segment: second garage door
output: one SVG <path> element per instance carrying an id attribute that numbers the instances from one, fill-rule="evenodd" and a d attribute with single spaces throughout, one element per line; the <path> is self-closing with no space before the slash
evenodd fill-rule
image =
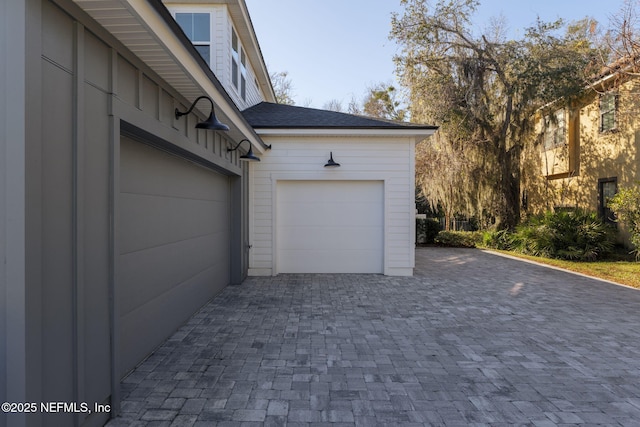
<path id="1" fill-rule="evenodd" d="M 125 374 L 173 332 L 213 296 L 229 283 L 229 251 L 230 243 L 229 220 L 229 179 L 225 176 L 133 140 L 123 137 L 121 144 L 121 157 L 118 284 L 121 361 L 121 374 Z"/>
<path id="2" fill-rule="evenodd" d="M 384 256 L 384 186 L 382 181 L 279 181 L 277 185 L 277 193 L 276 224 L 277 228 L 276 247 L 277 273 L 383 273 Z"/>

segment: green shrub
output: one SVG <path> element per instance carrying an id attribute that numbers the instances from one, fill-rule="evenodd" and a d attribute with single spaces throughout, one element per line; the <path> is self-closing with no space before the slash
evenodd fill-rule
<path id="1" fill-rule="evenodd" d="M 514 232 L 503 230 L 479 232 L 453 232 L 441 231 L 434 242 L 444 246 L 467 247 L 481 246 L 496 249 L 517 251 L 529 255 L 570 260 L 578 260 L 582 261 L 598 259 L 610 253 L 615 247 L 615 230 L 600 220 L 596 214 L 579 210 L 569 211 L 549 212 L 543 215 L 534 217 L 517 227 Z"/>
<path id="2" fill-rule="evenodd" d="M 615 239 L 614 230 L 599 219 L 595 213 L 590 213 L 580 210 L 570 211 L 549 212 L 541 216 L 535 217 L 517 227 L 511 241 L 511 249 L 526 254 L 560 259 L 584 261 L 597 259 L 611 252 L 615 245 Z"/>
<path id="3" fill-rule="evenodd" d="M 525 223 L 517 227 L 511 238 L 511 250 L 529 255 L 553 258 L 555 258 L 554 237 L 557 234 L 552 225 L 550 225 L 549 220 L 554 213 L 538 217 L 534 217 Z"/>
<path id="4" fill-rule="evenodd" d="M 435 219 L 428 218 L 426 219 L 417 219 L 416 224 L 417 242 L 423 244 L 430 244 L 434 243 L 434 239 L 442 229 L 439 221 Z"/>
<path id="5" fill-rule="evenodd" d="M 625 188 L 620 188 L 617 194 L 610 199 L 607 206 L 615 212 L 617 220 L 626 224 L 630 235 L 630 240 L 633 247 L 632 253 L 635 253 L 636 259 L 640 259 L 640 186 L 636 185 L 635 187 Z"/>
<path id="6" fill-rule="evenodd" d="M 442 246 L 457 247 L 465 247 L 474 248 L 482 243 L 482 232 L 453 231 L 440 231 L 435 239 L 435 243 Z"/>
<path id="7" fill-rule="evenodd" d="M 512 250 L 512 242 L 511 233 L 507 230 L 492 230 L 490 231 L 485 231 L 482 235 L 482 246 L 488 248 L 504 250 Z"/>

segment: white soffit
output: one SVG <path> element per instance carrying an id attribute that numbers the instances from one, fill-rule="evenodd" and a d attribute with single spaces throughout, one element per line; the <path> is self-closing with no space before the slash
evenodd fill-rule
<path id="1" fill-rule="evenodd" d="M 234 123 L 244 135 L 252 135 L 253 131 L 244 121 L 238 111 L 219 91 L 194 57 L 184 46 L 173 31 L 147 0 L 73 0 L 76 4 L 101 25 L 157 74 L 188 100 L 193 100 L 204 94 L 211 97 L 216 105 L 216 114 L 227 118 Z M 252 141 L 254 146 L 261 152 L 265 151 L 261 144 Z"/>
<path id="2" fill-rule="evenodd" d="M 188 99 L 193 99 L 198 96 L 202 95 L 202 90 L 184 68 L 167 49 L 166 45 L 160 41 L 159 36 L 144 24 L 136 9 L 144 8 L 151 12 L 152 8 L 146 5 L 146 1 L 104 0 L 75 0 L 76 4 L 99 23 L 154 71 Z M 166 42 L 170 36 L 168 34 L 162 40 Z M 169 33 L 168 29 L 162 28 L 164 32 Z"/>

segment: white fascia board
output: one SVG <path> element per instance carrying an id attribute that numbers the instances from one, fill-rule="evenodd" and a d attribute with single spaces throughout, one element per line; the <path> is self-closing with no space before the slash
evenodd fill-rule
<path id="1" fill-rule="evenodd" d="M 248 136 L 251 143 L 260 153 L 264 153 L 265 149 L 259 142 L 251 139 L 253 131 L 245 122 L 243 118 L 218 90 L 193 56 L 185 47 L 165 21 L 146 0 L 122 0 L 130 10 L 153 36 L 157 41 L 175 60 L 202 90 L 207 95 L 212 99 L 218 111 L 222 111 L 239 130 L 242 134 Z"/>
<path id="2" fill-rule="evenodd" d="M 316 128 L 291 128 L 285 129 L 255 128 L 255 132 L 260 136 L 340 136 L 355 137 L 359 136 L 372 137 L 411 137 L 416 138 L 416 141 L 420 141 L 434 134 L 437 129 L 414 129 L 410 128 L 400 129 L 360 129 L 356 128 L 346 129 Z"/>

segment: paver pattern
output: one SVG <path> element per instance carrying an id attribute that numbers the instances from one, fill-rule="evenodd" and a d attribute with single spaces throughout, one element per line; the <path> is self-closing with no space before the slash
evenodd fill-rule
<path id="1" fill-rule="evenodd" d="M 178 426 L 325 425 L 329 426 L 428 425 L 510 425 L 640 425 L 640 291 L 614 285 L 477 250 L 464 249 L 418 248 L 416 274 L 411 279 L 376 275 L 284 275 L 247 279 L 242 285 L 227 287 L 122 382 L 122 414 L 107 426 Z"/>

